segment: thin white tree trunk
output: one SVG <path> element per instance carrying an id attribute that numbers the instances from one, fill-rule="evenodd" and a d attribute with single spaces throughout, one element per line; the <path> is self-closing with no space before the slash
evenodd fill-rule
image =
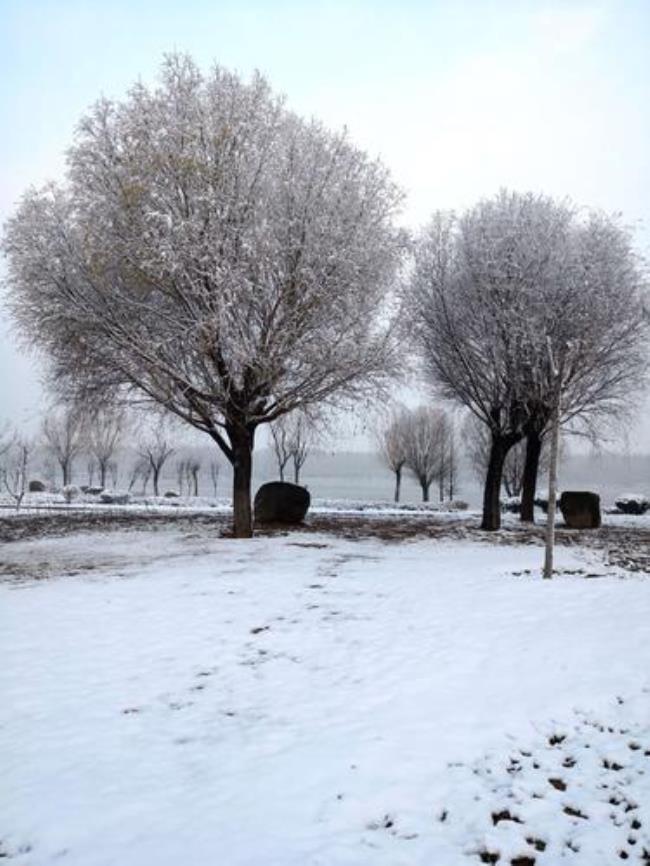
<path id="1" fill-rule="evenodd" d="M 556 499 L 557 495 L 557 469 L 559 445 L 561 392 L 561 372 L 557 373 L 556 391 L 554 401 L 551 436 L 547 520 L 545 555 L 543 578 L 551 580 L 553 572 L 553 563 L 555 536 Z"/>

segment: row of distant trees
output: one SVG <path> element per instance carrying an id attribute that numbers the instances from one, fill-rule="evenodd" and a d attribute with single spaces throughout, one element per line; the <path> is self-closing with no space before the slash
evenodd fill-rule
<path id="1" fill-rule="evenodd" d="M 160 421 L 138 435 L 134 433 L 136 419 L 117 409 L 103 409 L 93 413 L 83 412 L 76 406 L 64 406 L 49 410 L 37 435 L 28 438 L 7 426 L 0 432 L 0 491 L 9 494 L 19 505 L 26 492 L 29 472 L 35 472 L 34 458 L 37 453 L 41 456 L 39 470 L 54 488 L 68 488 L 82 476 L 87 487 L 101 489 L 118 486 L 118 476 L 130 493 L 135 487 L 145 493 L 150 482 L 155 496 L 161 495 L 161 479 L 163 470 L 173 455 L 177 455 L 175 469 L 177 493 L 198 496 L 202 462 L 194 456 L 183 455 L 184 448 L 173 445 L 173 431 L 167 423 Z M 208 467 L 212 491 L 216 497 L 219 475 L 219 462 L 212 460 Z M 135 455 L 128 465 L 118 466 L 119 457 L 127 438 Z"/>
<path id="2" fill-rule="evenodd" d="M 415 363 L 432 393 L 465 408 L 487 432 L 489 448 L 484 487 L 482 527 L 493 531 L 500 525 L 499 495 L 505 461 L 514 446 L 526 442 L 522 516 L 530 520 L 542 444 L 550 429 L 590 430 L 626 410 L 644 382 L 648 356 L 647 278 L 621 220 L 540 195 L 503 192 L 459 214 L 436 212 L 423 232 L 410 236 L 396 222 L 404 196 L 384 166 L 350 143 L 346 136 L 292 114 L 258 74 L 248 83 L 218 66 L 205 76 L 186 55 L 166 58 L 158 87 L 135 86 L 120 103 L 100 99 L 82 120 L 68 155 L 66 182 L 27 192 L 7 226 L 3 247 L 9 261 L 9 303 L 22 334 L 49 357 L 52 385 L 61 398 L 80 404 L 152 403 L 210 437 L 233 466 L 234 534 L 247 537 L 252 533 L 251 478 L 255 435 L 260 426 L 327 403 L 385 399 L 389 387 Z"/>
<path id="3" fill-rule="evenodd" d="M 489 430 L 470 415 L 460 427 L 452 413 L 442 408 L 420 406 L 414 409 L 397 405 L 377 427 L 376 437 L 383 463 L 395 474 L 394 501 L 400 502 L 402 478 L 405 470 L 416 480 L 421 489 L 423 502 L 429 501 L 431 485 L 437 485 L 439 500 L 453 499 L 457 490 L 459 466 L 463 462 L 480 480 L 484 480 L 489 462 L 491 445 Z M 504 463 L 501 485 L 507 497 L 520 498 L 523 489 L 526 448 L 525 442 L 521 441 L 509 451 Z M 548 468 L 548 448 L 543 448 L 539 468 L 544 471 Z"/>

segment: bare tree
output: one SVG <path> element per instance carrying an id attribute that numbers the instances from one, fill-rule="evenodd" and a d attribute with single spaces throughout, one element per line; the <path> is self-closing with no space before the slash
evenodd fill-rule
<path id="1" fill-rule="evenodd" d="M 175 465 L 178 491 L 179 495 L 183 496 L 187 475 L 187 459 L 182 459 L 184 460 L 177 461 Z"/>
<path id="2" fill-rule="evenodd" d="M 174 449 L 170 443 L 166 429 L 162 425 L 158 425 L 152 433 L 141 440 L 138 447 L 138 451 L 142 459 L 149 467 L 153 482 L 154 496 L 160 496 L 159 482 L 162 470 L 169 457 L 174 453 Z"/>
<path id="3" fill-rule="evenodd" d="M 455 494 L 456 482 L 458 470 L 457 451 L 457 433 L 455 421 L 452 415 L 448 415 L 445 437 L 441 461 L 441 467 L 440 476 L 438 480 L 439 486 L 439 498 L 441 502 L 444 501 L 446 488 L 449 500 L 453 499 Z"/>
<path id="4" fill-rule="evenodd" d="M 195 458 L 189 458 L 185 463 L 186 481 L 189 495 L 192 495 L 196 497 L 199 495 L 199 474 L 201 466 L 200 461 Z"/>
<path id="5" fill-rule="evenodd" d="M 269 425 L 271 435 L 271 439 L 281 481 L 285 481 L 285 469 L 292 457 L 291 446 L 290 416 L 285 415 L 280 417 Z"/>
<path id="6" fill-rule="evenodd" d="M 62 476 L 62 486 L 66 486 L 72 482 L 72 471 L 74 459 L 80 454 L 84 447 L 83 424 L 83 419 L 78 407 L 64 406 L 57 411 L 53 411 L 44 418 L 42 425 L 42 434 L 46 448 L 59 465 Z"/>
<path id="7" fill-rule="evenodd" d="M 87 446 L 90 451 L 98 469 L 100 486 L 105 487 L 109 474 L 116 476 L 116 466 L 112 466 L 114 456 L 120 445 L 121 438 L 125 430 L 125 417 L 123 412 L 115 408 L 102 408 L 92 413 L 87 422 Z"/>
<path id="8" fill-rule="evenodd" d="M 270 425 L 273 448 L 277 463 L 281 482 L 285 480 L 285 472 L 287 464 L 291 461 L 293 468 L 293 480 L 295 484 L 299 484 L 300 478 L 300 472 L 308 457 L 314 438 L 315 422 L 314 417 L 309 417 L 303 412 L 298 410 L 289 414 L 283 415 Z"/>
<path id="9" fill-rule="evenodd" d="M 608 218 L 593 216 L 582 222 L 572 207 L 541 196 L 501 193 L 493 200 L 481 202 L 460 218 L 438 213 L 418 243 L 412 285 L 416 311 L 416 326 L 428 377 L 444 394 L 466 406 L 490 431 L 490 450 L 484 491 L 482 528 L 495 530 L 500 524 L 499 498 L 504 462 L 510 449 L 539 426 L 535 418 L 549 412 L 554 386 L 548 359 L 547 339 L 551 337 L 566 374 L 564 383 L 563 418 L 565 423 L 590 413 L 609 411 L 624 400 L 639 380 L 639 368 L 645 362 L 639 340 L 646 327 L 640 312 L 641 273 L 631 257 L 628 239 Z M 615 360 L 627 356 L 627 366 Z"/>
<path id="10" fill-rule="evenodd" d="M 293 467 L 293 479 L 295 484 L 300 484 L 300 472 L 306 461 L 311 449 L 314 438 L 314 429 L 310 420 L 304 413 L 298 411 L 292 416 L 292 428 L 290 442 L 291 456 Z"/>
<path id="11" fill-rule="evenodd" d="M 259 74 L 248 84 L 218 66 L 204 76 L 186 55 L 167 57 L 157 89 L 138 84 L 120 104 L 101 99 L 79 125 L 76 141 L 68 152 L 67 184 L 28 192 L 7 227 L 4 246 L 9 259 L 8 285 L 14 317 L 25 333 L 51 356 L 53 380 L 60 390 L 82 396 L 104 394 L 153 402 L 210 436 L 233 466 L 234 530 L 238 537 L 252 532 L 250 486 L 256 428 L 302 406 L 375 393 L 398 362 L 389 301 L 405 248 L 406 234 L 394 226 L 402 197 L 385 168 L 339 135 L 288 111 Z"/>
<path id="12" fill-rule="evenodd" d="M 444 456 L 448 441 L 449 422 L 444 410 L 422 406 L 409 412 L 406 441 L 406 465 L 421 486 L 423 502 L 429 502 L 429 492 L 431 484 L 442 476 L 444 469 Z"/>
<path id="13" fill-rule="evenodd" d="M 0 452 L 3 461 L 0 467 L 0 479 L 5 492 L 14 500 L 16 511 L 20 509 L 27 487 L 27 475 L 31 445 L 25 437 L 15 434 L 8 441 L 4 443 Z"/>
<path id="14" fill-rule="evenodd" d="M 89 487 L 93 487 L 94 483 L 95 474 L 97 469 L 97 464 L 95 459 L 92 455 L 88 457 L 86 464 L 87 478 L 87 483 Z"/>
<path id="15" fill-rule="evenodd" d="M 131 492 L 138 481 L 142 482 L 142 492 L 146 495 L 147 486 L 152 473 L 152 468 L 149 460 L 143 457 L 138 457 L 134 462 L 132 466 L 128 487 L 128 491 Z"/>
<path id="16" fill-rule="evenodd" d="M 399 407 L 394 410 L 386 421 L 377 428 L 375 435 L 382 459 L 387 466 L 395 474 L 394 503 L 400 502 L 402 473 L 408 457 L 407 442 L 409 427 L 409 411 L 404 407 Z"/>
<path id="17" fill-rule="evenodd" d="M 213 459 L 210 463 L 210 478 L 212 483 L 213 489 L 213 494 L 216 499 L 218 492 L 218 481 L 219 477 L 220 467 L 218 462 Z"/>

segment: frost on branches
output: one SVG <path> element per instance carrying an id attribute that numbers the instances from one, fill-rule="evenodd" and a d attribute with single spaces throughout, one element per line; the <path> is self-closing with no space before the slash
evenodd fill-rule
<path id="1" fill-rule="evenodd" d="M 293 115 L 258 74 L 248 84 L 218 66 L 203 76 L 187 56 L 167 57 L 157 89 L 136 84 L 122 103 L 101 99 L 83 119 L 69 154 L 66 182 L 27 192 L 7 229 L 4 245 L 10 264 L 9 284 L 14 312 L 27 337 L 47 352 L 58 389 L 82 398 L 124 395 L 158 404 L 212 438 L 233 465 L 235 533 L 243 537 L 251 532 L 250 483 L 255 428 L 299 407 L 340 396 L 354 398 L 369 387 L 376 388 L 395 363 L 388 300 L 405 242 L 392 223 L 402 197 L 383 166 L 352 146 L 345 137 Z"/>
<path id="2" fill-rule="evenodd" d="M 492 200 L 483 201 L 461 216 L 437 213 L 418 241 L 412 283 L 412 299 L 418 338 L 428 377 L 447 396 L 467 407 L 489 430 L 490 444 L 483 503 L 483 529 L 497 529 L 500 524 L 499 494 L 504 462 L 511 448 L 524 439 L 528 440 L 522 498 L 533 500 L 542 438 L 548 427 L 559 394 L 562 424 L 591 424 L 620 412 L 641 386 L 647 363 L 647 327 L 642 309 L 646 287 L 643 272 L 631 248 L 629 234 L 615 218 L 599 214 L 582 215 L 568 205 L 539 195 L 502 192 Z"/>

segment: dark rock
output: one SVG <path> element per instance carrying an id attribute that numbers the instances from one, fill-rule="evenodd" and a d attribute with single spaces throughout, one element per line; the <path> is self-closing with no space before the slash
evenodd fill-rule
<path id="1" fill-rule="evenodd" d="M 130 499 L 130 495 L 126 492 L 109 491 L 105 491 L 100 494 L 100 500 L 103 504 L 124 505 L 129 503 Z"/>
<path id="2" fill-rule="evenodd" d="M 548 496 L 544 495 L 536 495 L 534 501 L 534 505 L 542 510 L 544 514 L 548 514 Z M 556 499 L 556 508 L 559 503 L 559 495 Z"/>
<path id="3" fill-rule="evenodd" d="M 618 512 L 626 514 L 640 515 L 645 513 L 650 507 L 650 501 L 644 497 L 639 495 L 631 495 L 627 496 L 622 496 L 615 500 L 615 504 Z"/>
<path id="4" fill-rule="evenodd" d="M 598 528 L 601 524 L 600 497 L 595 493 L 583 491 L 564 491 L 560 497 L 559 506 L 566 525 L 570 528 L 583 529 Z"/>
<path id="5" fill-rule="evenodd" d="M 259 523 L 275 523 L 298 524 L 303 521 L 310 504 L 310 494 L 306 489 L 298 485 L 284 482 L 271 482 L 261 486 L 257 492 L 254 502 L 255 521 Z"/>
<path id="6" fill-rule="evenodd" d="M 46 487 L 45 483 L 39 480 L 31 480 L 29 483 L 28 489 L 30 493 L 39 492 L 46 492 Z"/>
<path id="7" fill-rule="evenodd" d="M 91 495 L 99 496 L 103 492 L 104 488 L 96 486 L 82 485 L 81 490 L 84 494 Z"/>
<path id="8" fill-rule="evenodd" d="M 179 494 L 175 491 L 171 490 L 169 490 L 164 493 L 164 498 L 178 498 Z"/>

